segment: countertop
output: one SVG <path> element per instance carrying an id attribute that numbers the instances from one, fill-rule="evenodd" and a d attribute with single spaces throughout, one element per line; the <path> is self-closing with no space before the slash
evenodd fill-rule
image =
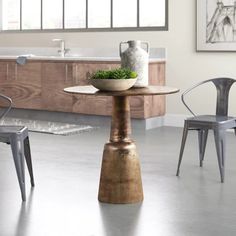
<path id="1" fill-rule="evenodd" d="M 90 57 L 82 56 L 67 56 L 63 57 L 57 56 L 26 56 L 27 60 L 31 61 L 98 61 L 107 62 L 105 61 L 112 62 L 120 62 L 120 58 L 118 57 L 108 57 L 110 56 L 102 57 L 98 56 L 94 57 L 88 56 Z M 13 55 L 0 55 L 0 60 L 16 60 L 19 56 Z M 164 62 L 167 60 L 164 58 L 149 58 L 149 62 L 151 63 L 160 62 Z M 20 56 L 24 56 L 25 55 L 20 55 Z"/>

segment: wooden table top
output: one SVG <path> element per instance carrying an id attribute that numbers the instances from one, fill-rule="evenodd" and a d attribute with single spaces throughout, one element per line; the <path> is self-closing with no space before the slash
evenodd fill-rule
<path id="1" fill-rule="evenodd" d="M 162 95 L 171 94 L 179 92 L 179 89 L 165 86 L 150 86 L 142 88 L 132 88 L 128 90 L 122 91 L 101 91 L 97 89 L 90 85 L 88 86 L 76 86 L 65 88 L 64 91 L 68 93 L 79 94 L 86 95 L 105 96 L 128 96 L 147 95 Z"/>

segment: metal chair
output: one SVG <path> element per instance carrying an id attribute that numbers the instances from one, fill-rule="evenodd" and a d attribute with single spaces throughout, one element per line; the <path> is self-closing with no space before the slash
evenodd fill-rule
<path id="1" fill-rule="evenodd" d="M 192 87 L 184 92 L 181 97 L 183 103 L 193 116 L 185 120 L 183 133 L 181 146 L 180 150 L 178 166 L 176 175 L 179 176 L 181 162 L 182 160 L 185 144 L 187 138 L 188 130 L 198 130 L 199 150 L 200 167 L 202 167 L 203 163 L 206 145 L 208 134 L 208 130 L 213 130 L 214 134 L 216 148 L 221 180 L 222 184 L 224 181 L 225 151 L 225 133 L 227 129 L 234 129 L 236 135 L 236 118 L 228 116 L 228 103 L 229 91 L 232 85 L 236 80 L 231 78 L 216 78 L 214 79 L 206 80 Z M 201 85 L 206 83 L 212 83 L 215 85 L 217 92 L 216 111 L 216 115 L 202 115 L 196 116 L 186 103 L 183 97 L 192 90 Z"/>
<path id="2" fill-rule="evenodd" d="M 12 152 L 18 180 L 20 187 L 22 199 L 24 202 L 26 199 L 25 182 L 24 159 L 25 158 L 29 173 L 31 182 L 31 186 L 34 187 L 34 181 L 32 164 L 30 146 L 28 132 L 28 128 L 24 126 L 18 126 L 0 125 L 0 142 L 6 143 L 11 145 L 11 148 Z M 4 95 L 0 94 L 0 99 L 2 99 L 8 103 L 8 105 L 2 107 L 2 112 L 0 115 L 0 119 L 1 119 L 7 115 L 7 114 L 10 110 L 12 106 L 12 100 L 8 97 Z"/>

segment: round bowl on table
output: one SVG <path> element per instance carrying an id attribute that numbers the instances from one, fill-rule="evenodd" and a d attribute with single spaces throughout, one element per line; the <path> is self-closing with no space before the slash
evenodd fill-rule
<path id="1" fill-rule="evenodd" d="M 128 79 L 90 79 L 90 83 L 96 88 L 103 91 L 122 91 L 127 90 L 133 86 L 137 80 L 137 78 L 132 78 Z"/>

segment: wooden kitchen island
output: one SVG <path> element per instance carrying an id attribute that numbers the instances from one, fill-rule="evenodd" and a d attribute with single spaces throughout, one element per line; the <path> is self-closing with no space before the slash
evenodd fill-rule
<path id="1" fill-rule="evenodd" d="M 66 87 L 81 85 L 89 85 L 89 78 L 91 74 L 98 70 L 108 69 L 112 69 L 120 67 L 120 60 L 107 60 L 103 58 L 99 60 L 89 60 L 79 59 L 81 60 L 65 59 L 61 58 L 60 60 L 48 59 L 28 59 L 25 65 L 21 65 L 17 64 L 15 59 L 0 58 L 0 92 L 12 98 L 14 108 L 51 111 L 83 114 L 88 115 L 93 115 L 110 116 L 112 108 L 111 97 L 107 96 L 103 96 L 95 97 L 91 95 L 75 94 L 67 94 L 62 91 Z M 140 95 L 130 98 L 131 114 L 132 118 L 144 119 L 161 116 L 165 115 L 165 96 L 152 95 L 150 96 Z M 149 85 L 165 85 L 165 60 L 157 59 L 149 61 Z"/>

